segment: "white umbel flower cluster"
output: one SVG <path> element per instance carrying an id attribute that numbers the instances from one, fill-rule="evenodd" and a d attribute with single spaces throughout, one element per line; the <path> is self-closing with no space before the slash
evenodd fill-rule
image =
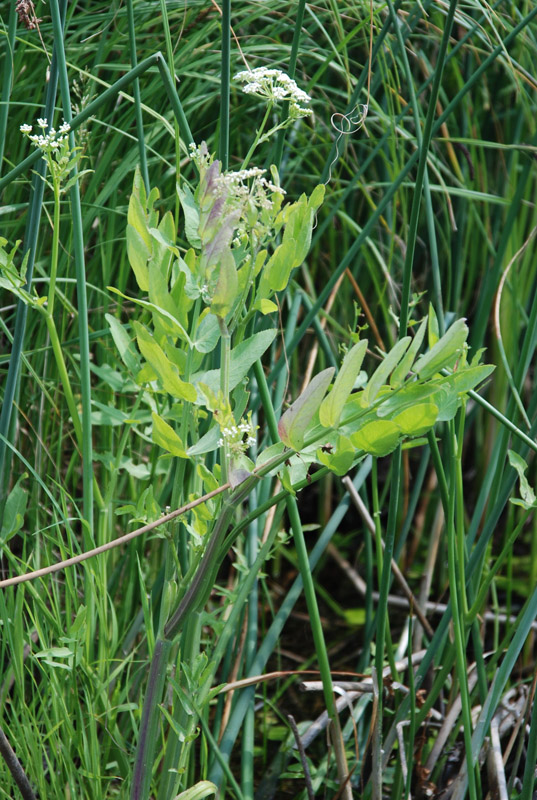
<path id="1" fill-rule="evenodd" d="M 281 70 L 272 68 L 260 67 L 251 70 L 241 71 L 234 76 L 234 80 L 244 84 L 242 91 L 247 94 L 251 94 L 268 100 L 273 103 L 282 102 L 289 102 L 290 117 L 296 119 L 311 115 L 313 110 L 306 106 L 310 103 L 311 99 L 307 93 L 299 88 L 294 80 Z"/>
<path id="2" fill-rule="evenodd" d="M 278 193 L 283 196 L 285 194 L 285 190 L 263 177 L 267 170 L 256 167 L 235 171 L 230 171 L 220 174 L 215 182 L 218 187 L 225 187 L 229 190 L 237 197 L 245 198 L 249 197 L 261 207 L 267 207 L 271 205 L 266 196 L 267 193 Z"/>
<path id="3" fill-rule="evenodd" d="M 47 119 L 39 118 L 37 121 L 37 126 L 42 132 L 38 134 L 32 134 L 32 126 L 28 124 L 24 124 L 20 126 L 21 133 L 25 134 L 34 145 L 44 151 L 54 151 L 61 147 L 62 143 L 66 141 L 70 129 L 70 125 L 64 121 L 57 132 L 52 126 L 45 135 L 45 131 L 48 125 Z"/>
<path id="4" fill-rule="evenodd" d="M 217 443 L 219 447 L 227 445 L 233 454 L 239 455 L 245 452 L 245 450 L 256 444 L 255 429 L 251 422 L 242 421 L 237 425 L 229 425 L 221 429 L 221 437 Z"/>

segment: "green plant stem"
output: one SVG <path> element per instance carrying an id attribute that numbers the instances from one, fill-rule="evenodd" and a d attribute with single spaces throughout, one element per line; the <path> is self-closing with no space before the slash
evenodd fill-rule
<path id="1" fill-rule="evenodd" d="M 190 143 L 194 141 L 188 122 L 174 84 L 167 64 L 160 51 L 155 58 L 160 74 L 162 80 L 175 117 L 184 141 Z"/>
<path id="2" fill-rule="evenodd" d="M 256 134 L 253 142 L 248 151 L 246 156 L 242 162 L 241 169 L 246 169 L 255 150 L 261 139 L 263 132 L 272 110 L 273 104 L 269 102 L 266 109 L 265 114 L 261 123 L 260 127 L 256 130 Z"/>
<path id="3" fill-rule="evenodd" d="M 465 412 L 465 402 L 463 401 L 459 414 L 459 428 L 456 442 L 455 463 L 456 465 L 454 486 L 452 488 L 456 495 L 455 516 L 454 522 L 455 526 L 457 557 L 457 563 L 459 578 L 459 585 L 461 605 L 461 619 L 464 621 L 468 612 L 468 604 L 466 592 L 466 576 L 465 578 L 467 557 L 465 537 L 464 514 L 464 497 L 462 467 L 462 455 L 464 436 Z"/>
<path id="4" fill-rule="evenodd" d="M 158 704 L 162 697 L 166 676 L 169 655 L 172 643 L 166 640 L 158 639 L 156 643 L 151 665 L 139 732 L 135 758 L 130 796 L 132 800 L 146 800 L 149 796 L 155 751 L 158 739 L 158 727 L 159 723 Z"/>
<path id="5" fill-rule="evenodd" d="M 463 730 L 468 771 L 470 800 L 477 800 L 477 792 L 472 759 L 472 722 L 466 656 L 466 635 L 460 601 L 461 591 L 465 591 L 465 587 L 460 585 L 461 577 L 457 554 L 457 539 L 455 523 L 456 501 L 457 462 L 459 455 L 455 439 L 454 425 L 452 421 L 448 425 L 449 433 L 446 437 L 446 443 L 448 447 L 451 478 L 451 490 L 449 494 L 446 518 L 446 527 L 448 550 L 448 570 L 451 590 L 450 594 L 454 632 L 457 671 L 462 707 Z"/>
<path id="6" fill-rule="evenodd" d="M 528 520 L 534 509 L 528 509 L 514 529 L 505 543 L 499 555 L 495 557 L 493 566 L 489 568 L 485 578 L 481 584 L 476 598 L 473 604 L 466 614 L 466 622 L 469 623 L 473 621 L 485 602 L 486 596 L 496 575 L 508 556 L 512 555 L 513 546 Z"/>
<path id="7" fill-rule="evenodd" d="M 221 45 L 220 95 L 220 114 L 219 118 L 220 126 L 220 130 L 218 156 L 221 162 L 223 171 L 227 170 L 229 166 L 229 134 L 230 100 L 230 46 L 231 24 L 231 0 L 222 0 Z"/>
<path id="8" fill-rule="evenodd" d="M 160 0 L 160 8 L 162 16 L 166 47 L 166 55 L 169 69 L 174 87 L 177 82 L 175 73 L 174 56 L 170 28 L 167 9 L 166 0 Z M 180 181 L 181 166 L 180 131 L 177 117 L 174 117 L 175 155 L 176 182 Z M 180 216 L 180 201 L 177 191 L 175 197 L 175 220 L 178 221 Z"/>
<path id="9" fill-rule="evenodd" d="M 522 790 L 518 800 L 532 800 L 536 783 L 535 770 L 535 765 L 537 762 L 537 705 L 535 693 L 535 680 L 529 695 L 533 698 L 531 717 L 529 729 L 529 733 L 524 771 L 522 782 Z"/>
<path id="10" fill-rule="evenodd" d="M 423 138 L 421 130 L 421 121 L 416 94 L 402 32 L 402 28 L 398 23 L 394 7 L 391 0 L 387 0 L 393 28 L 396 34 L 400 53 L 404 68 L 412 109 L 418 149 L 424 161 L 423 176 L 423 187 L 425 198 L 425 207 L 427 227 L 429 236 L 429 244 L 434 291 L 433 296 L 434 300 L 433 304 L 437 315 L 440 337 L 445 333 L 445 326 L 443 310 L 437 243 L 436 239 L 434 217 L 427 163 L 428 151 L 423 156 Z M 418 203 L 417 214 L 419 215 L 420 190 L 417 177 L 415 187 L 415 198 L 418 197 Z M 432 92 L 440 88 L 434 82 Z M 401 326 L 401 330 L 405 331 L 406 327 Z M 418 216 L 416 216 L 415 223 L 417 225 Z M 406 302 L 403 296 L 402 305 Z M 410 227 L 412 231 L 412 220 Z M 438 71 L 438 66 L 434 77 Z M 435 100 L 430 100 L 431 104 Z"/>
<path id="11" fill-rule="evenodd" d="M 79 184 L 75 179 L 70 190 L 74 253 L 77 284 L 77 295 L 79 334 L 82 421 L 83 512 L 89 530 L 93 530 L 93 453 L 91 411 L 91 389 L 89 339 L 83 229 Z M 51 0 L 51 10 L 54 39 L 57 46 L 59 80 L 65 122 L 71 125 L 72 117 L 69 84 L 63 42 L 63 32 L 58 0 Z M 69 141 L 71 152 L 75 149 L 74 131 L 70 130 Z M 76 177 L 78 168 L 74 165 L 71 176 Z"/>
<path id="12" fill-rule="evenodd" d="M 145 144 L 140 92 L 139 77 L 133 78 L 133 90 L 137 137 L 139 146 L 140 164 L 140 168 L 146 191 L 149 192 L 150 187 Z M 127 0 L 127 15 L 129 35 L 129 52 L 132 69 L 137 67 L 137 57 L 136 38 L 134 21 L 133 0 Z"/>
<path id="13" fill-rule="evenodd" d="M 40 309 L 44 315 L 48 333 L 71 417 L 79 449 L 83 449 L 83 431 L 77 406 L 74 397 L 62 350 L 53 316 L 55 300 L 55 293 L 57 274 L 60 231 L 61 189 L 58 178 L 54 175 L 54 168 L 49 161 L 50 171 L 53 181 L 54 205 L 53 218 L 53 235 L 51 251 L 49 290 L 47 297 L 47 306 Z"/>
<path id="14" fill-rule="evenodd" d="M 2 170 L 8 117 L 9 113 L 9 102 L 13 79 L 12 68 L 14 56 L 15 39 L 17 24 L 17 20 L 16 3 L 11 3 L 10 8 L 7 35 L 5 46 L 5 53 L 2 65 L 2 76 L 3 74 L 0 110 L 0 177 Z"/>
<path id="15" fill-rule="evenodd" d="M 0 728 L 0 754 L 3 758 L 24 800 L 37 800 L 29 781 L 24 771 L 20 762 L 10 744 L 2 728 Z"/>
<path id="16" fill-rule="evenodd" d="M 335 702 L 329 661 L 315 591 L 313 579 L 309 566 L 309 559 L 296 499 L 292 496 L 288 496 L 286 501 L 288 514 L 297 556 L 299 571 L 302 580 L 319 667 L 327 712 L 333 727 L 333 744 L 338 764 L 338 776 L 343 782 L 348 776 L 348 772 L 339 717 Z M 273 443 L 279 440 L 277 422 L 262 365 L 259 360 L 254 363 L 254 372 L 269 430 Z M 347 782 L 347 790 L 343 796 L 347 798 L 350 787 Z"/>
<path id="17" fill-rule="evenodd" d="M 54 210 L 53 213 L 53 237 L 51 251 L 51 257 L 49 283 L 49 289 L 47 297 L 47 304 L 48 314 L 52 317 L 54 312 L 55 294 L 57 276 L 59 245 L 60 215 L 61 205 L 61 188 L 52 168 L 50 171 L 53 178 Z M 49 167 L 51 166 L 50 162 L 51 156 L 49 156 Z"/>
<path id="18" fill-rule="evenodd" d="M 433 131 L 433 126 L 446 56 L 447 48 L 450 37 L 457 0 L 450 0 L 449 6 L 445 21 L 443 34 L 437 58 L 431 94 L 428 100 L 426 117 L 422 140 L 420 143 L 418 134 L 418 145 L 419 159 L 415 183 L 415 188 L 408 234 L 407 236 L 401 300 L 400 331 L 406 332 L 408 321 L 408 316 L 412 270 L 418 227 L 422 189 L 426 177 L 427 159 Z M 434 225 L 432 237 L 434 240 Z"/>
<path id="19" fill-rule="evenodd" d="M 44 313 L 46 325 L 60 378 L 71 417 L 74 431 L 79 448 L 83 448 L 83 431 L 78 410 L 73 394 L 70 381 L 56 327 L 54 320 L 46 309 Z"/>
<path id="20" fill-rule="evenodd" d="M 288 70 L 287 73 L 291 79 L 295 77 L 297 59 L 305 8 L 306 4 L 305 0 L 299 0 L 296 8 L 295 17 L 295 23 Z M 285 127 L 289 114 L 289 104 L 285 103 L 283 107 L 280 122 L 281 129 L 275 147 L 272 161 L 279 170 L 282 160 L 285 137 Z"/>
<path id="21" fill-rule="evenodd" d="M 5 442 L 9 439 L 12 413 L 19 375 L 29 305 L 19 299 L 16 313 L 12 348 L 0 415 L 0 528 L 2 524 L 5 498 L 6 457 L 8 453 Z M 30 201 L 24 240 L 28 254 L 25 289 L 29 292 L 31 289 L 45 184 L 43 179 L 46 174 L 47 164 L 41 156 L 41 151 L 37 149 L 21 164 L 27 164 L 30 159 L 32 164 L 38 162 L 32 178 Z M 50 71 L 50 77 L 47 88 L 44 112 L 44 117 L 51 120 L 54 110 L 58 81 L 57 47 L 55 44 Z M 25 170 L 19 165 L 0 180 L 0 191 L 11 182 L 15 176 Z M 62 21 L 65 16 L 66 0 L 63 0 L 61 9 Z"/>
<path id="22" fill-rule="evenodd" d="M 230 334 L 224 319 L 218 316 L 218 320 L 221 336 L 221 352 L 220 375 L 220 387 L 224 404 L 227 409 L 229 402 L 229 378 L 230 362 L 231 340 Z M 226 442 L 225 436 L 222 434 L 223 443 L 221 449 L 222 482 L 227 483 L 229 479 L 228 475 L 229 453 L 229 448 Z"/>

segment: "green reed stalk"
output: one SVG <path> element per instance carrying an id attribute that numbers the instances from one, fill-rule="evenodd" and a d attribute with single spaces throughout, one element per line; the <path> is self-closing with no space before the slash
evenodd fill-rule
<path id="1" fill-rule="evenodd" d="M 4 59 L 2 65 L 2 73 L 3 75 L 0 108 L 0 177 L 2 172 L 4 152 L 9 111 L 9 102 L 13 79 L 12 69 L 17 21 L 16 3 L 11 3 L 10 9 Z"/>
<path id="2" fill-rule="evenodd" d="M 231 0 L 222 0 L 221 45 L 220 90 L 220 110 L 219 121 L 220 127 L 218 157 L 221 162 L 223 171 L 227 170 L 229 166 L 229 138 L 230 116 L 230 48 L 231 26 Z"/>
<path id="3" fill-rule="evenodd" d="M 305 7 L 305 0 L 299 0 L 296 9 L 296 16 L 289 62 L 287 73 L 291 79 L 295 77 L 296 67 Z M 272 160 L 280 172 L 286 131 L 284 126 L 280 131 L 275 145 Z M 284 124 L 287 120 L 289 115 L 289 104 L 284 102 L 280 119 L 280 124 Z"/>
<path id="4" fill-rule="evenodd" d="M 150 188 L 143 124 L 139 79 L 137 76 L 133 81 L 134 109 L 135 113 L 136 127 L 139 149 L 141 174 L 145 185 L 146 191 L 149 192 Z M 137 57 L 136 38 L 134 21 L 133 0 L 127 0 L 127 14 L 129 38 L 129 54 L 132 68 L 135 69 L 137 65 Z"/>
<path id="5" fill-rule="evenodd" d="M 303 583 L 304 593 L 310 619 L 310 625 L 314 641 L 323 687 L 323 691 L 327 712 L 333 727 L 332 744 L 335 750 L 339 780 L 346 780 L 348 773 L 340 723 L 334 696 L 330 667 L 312 574 L 310 570 L 306 543 L 295 497 L 289 495 L 286 500 L 287 510 L 294 541 L 299 571 Z M 273 442 L 279 441 L 278 426 L 266 379 L 261 362 L 257 360 L 254 365 L 254 372 L 269 430 Z M 342 797 L 347 797 L 349 787 L 347 783 L 347 790 Z"/>
<path id="6" fill-rule="evenodd" d="M 28 311 L 28 305 L 20 300 L 17 305 L 11 354 L 0 416 L 0 527 L 2 522 L 4 508 L 6 487 L 6 442 L 9 438 L 12 413 L 19 375 Z M 45 185 L 43 179 L 46 175 L 47 165 L 41 157 L 41 152 L 36 149 L 32 155 L 22 163 L 26 164 L 31 158 L 31 163 L 38 162 L 33 176 L 28 217 L 24 240 L 28 254 L 25 290 L 31 290 Z M 54 46 L 50 74 L 46 95 L 44 113 L 45 118 L 51 119 L 53 114 L 58 82 L 58 70 L 57 47 Z M 0 191 L 14 179 L 15 174 L 20 174 L 15 167 L 0 182 Z M 65 19 L 66 0 L 63 0 L 61 8 L 61 19 Z"/>
<path id="7" fill-rule="evenodd" d="M 72 218 L 74 255 L 77 285 L 77 293 L 80 365 L 82 420 L 83 514 L 91 532 L 93 528 L 93 453 L 91 411 L 91 387 L 88 314 L 85 267 L 83 228 L 79 183 L 75 180 L 70 190 L 71 212 Z M 64 119 L 70 125 L 72 118 L 69 83 L 63 41 L 63 32 L 58 0 L 51 0 L 51 10 L 54 40 L 57 47 L 58 69 Z M 69 132 L 69 142 L 71 151 L 75 150 L 74 131 Z M 72 171 L 72 177 L 76 177 L 78 171 L 75 164 Z M 87 543 L 91 543 L 91 533 L 89 539 L 86 534 Z"/>

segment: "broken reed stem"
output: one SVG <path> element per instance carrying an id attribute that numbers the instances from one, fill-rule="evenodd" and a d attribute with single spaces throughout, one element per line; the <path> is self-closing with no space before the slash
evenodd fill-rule
<path id="1" fill-rule="evenodd" d="M 112 541 L 78 555 L 32 572 L 26 573 L 0 581 L 0 588 L 4 588 L 41 577 L 81 562 L 119 546 L 172 520 L 230 488 L 230 484 L 226 483 L 216 489 L 162 517 Z"/>

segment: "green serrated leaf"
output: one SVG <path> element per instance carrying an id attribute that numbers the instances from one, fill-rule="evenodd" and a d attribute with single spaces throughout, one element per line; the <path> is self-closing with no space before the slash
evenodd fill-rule
<path id="1" fill-rule="evenodd" d="M 289 447 L 298 450 L 303 446 L 305 433 L 320 405 L 330 383 L 334 372 L 334 367 L 326 369 L 313 378 L 304 391 L 282 416 L 278 424 L 278 429 L 281 440 Z"/>
<path id="2" fill-rule="evenodd" d="M 368 346 L 368 340 L 361 340 L 346 354 L 331 391 L 324 399 L 319 410 L 319 421 L 325 427 L 331 427 L 337 424 L 346 401 L 354 387 Z"/>

